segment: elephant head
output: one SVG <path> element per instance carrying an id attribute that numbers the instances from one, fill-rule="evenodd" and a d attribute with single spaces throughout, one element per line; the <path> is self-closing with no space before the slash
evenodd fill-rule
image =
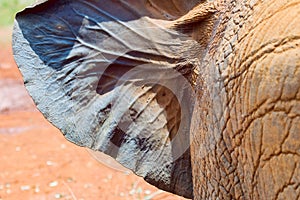
<path id="1" fill-rule="evenodd" d="M 220 0 L 163 1 L 153 0 L 79 0 L 41 1 L 17 14 L 13 34 L 13 47 L 15 59 L 24 78 L 25 85 L 38 108 L 51 123 L 60 129 L 68 140 L 78 145 L 107 154 L 155 186 L 188 198 L 203 199 L 297 199 L 300 195 L 300 60 L 299 52 L 300 38 L 300 22 L 296 14 L 300 12 L 300 2 L 295 0 L 270 2 L 254 0 L 250 1 Z"/>

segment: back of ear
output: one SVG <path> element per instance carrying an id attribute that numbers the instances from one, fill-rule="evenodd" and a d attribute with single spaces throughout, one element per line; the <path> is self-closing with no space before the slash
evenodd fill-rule
<path id="1" fill-rule="evenodd" d="M 155 10 L 144 1 L 140 0 L 113 0 L 109 1 L 99 0 L 62 0 L 58 1 L 50 0 L 26 9 L 17 14 L 14 28 L 13 41 L 13 47 L 15 59 L 23 75 L 26 86 L 38 108 L 51 123 L 61 130 L 65 137 L 75 144 L 106 153 L 150 183 L 162 189 L 187 197 L 192 198 L 193 190 L 189 146 L 190 142 L 189 133 L 190 119 L 194 103 L 193 90 L 192 86 L 195 68 L 198 64 L 199 45 L 190 37 L 170 28 L 173 24 L 163 15 L 169 12 L 164 6 L 160 13 L 160 5 L 157 0 Z"/>

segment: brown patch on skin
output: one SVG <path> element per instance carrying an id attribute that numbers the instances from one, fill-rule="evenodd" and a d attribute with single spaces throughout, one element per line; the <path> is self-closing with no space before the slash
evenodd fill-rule
<path id="1" fill-rule="evenodd" d="M 188 0 L 190 1 L 174 0 L 165 1 L 157 0 L 147 0 L 146 3 L 146 5 L 151 12 L 161 15 L 164 18 L 168 20 L 174 20 L 179 18 L 188 13 L 194 7 L 199 4 L 202 0 Z"/>
<path id="2" fill-rule="evenodd" d="M 201 61 L 204 56 L 214 34 L 214 29 L 215 31 L 218 18 L 221 12 L 220 11 L 223 7 L 220 2 L 210 2 L 204 1 L 196 6 L 186 14 L 178 19 L 172 22 L 171 28 L 179 31 L 189 35 L 196 41 L 198 42 L 200 47 L 198 57 Z M 193 66 L 189 77 L 187 78 L 193 86 L 194 89 L 196 85 L 202 84 L 197 79 L 201 79 L 201 71 L 203 71 L 202 66 Z"/>
<path id="3" fill-rule="evenodd" d="M 207 18 L 208 18 L 214 13 L 217 11 L 214 4 L 210 2 L 206 2 L 200 4 L 195 7 L 185 15 L 174 21 L 174 27 L 178 27 L 184 25 L 195 23 L 202 21 Z"/>
<path id="4" fill-rule="evenodd" d="M 187 34 L 189 35 L 198 42 L 202 48 L 203 52 L 205 50 L 212 36 L 213 31 L 213 27 L 215 23 L 216 19 L 216 15 L 217 9 L 215 4 L 206 2 L 198 5 L 185 15 L 176 20 L 172 23 L 171 28 Z"/>
<path id="5" fill-rule="evenodd" d="M 167 126 L 169 133 L 169 138 L 171 142 L 173 139 L 176 135 L 178 131 L 180 125 L 181 119 L 181 108 L 179 103 L 176 97 L 171 90 L 163 86 L 157 85 L 152 89 L 156 95 L 155 97 L 157 102 L 160 106 L 162 108 L 164 108 L 167 121 Z"/>

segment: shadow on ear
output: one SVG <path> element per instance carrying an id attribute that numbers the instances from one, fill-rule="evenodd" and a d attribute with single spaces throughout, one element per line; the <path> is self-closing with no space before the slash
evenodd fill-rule
<path id="1" fill-rule="evenodd" d="M 188 36 L 170 28 L 172 24 L 166 16 L 175 16 L 186 11 L 172 13 L 172 7 L 166 7 L 166 2 L 150 1 L 155 4 L 155 9 L 142 0 L 118 1 L 91 0 L 87 1 L 80 0 L 76 1 L 64 0 L 58 1 L 50 0 L 27 9 L 17 14 L 13 34 L 13 47 L 15 59 L 23 75 L 26 86 L 38 108 L 51 123 L 60 129 L 66 138 L 75 144 L 108 154 L 124 166 L 159 188 L 192 199 L 193 191 L 190 156 L 190 123 L 195 99 L 192 86 L 194 69 L 199 66 L 198 56 L 200 47 L 198 43 Z"/>

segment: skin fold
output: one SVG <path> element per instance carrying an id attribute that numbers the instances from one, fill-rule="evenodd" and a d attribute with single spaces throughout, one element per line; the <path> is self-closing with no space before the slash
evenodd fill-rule
<path id="1" fill-rule="evenodd" d="M 300 22 L 298 17 L 300 10 L 300 2 L 295 0 L 289 1 L 257 1 L 225 1 L 216 6 L 218 10 L 214 23 L 214 33 L 207 47 L 207 52 L 203 58 L 199 76 L 198 93 L 199 103 L 194 111 L 192 122 L 192 163 L 195 199 L 300 199 L 300 81 Z"/>
<path id="2" fill-rule="evenodd" d="M 159 188 L 191 199 L 300 199 L 300 0 L 247 0 L 243 1 L 231 0 L 193 0 L 189 1 L 175 0 L 118 0 L 104 3 L 100 0 L 56 1 L 40 1 L 37 5 L 18 13 L 16 19 L 13 38 L 13 48 L 16 61 L 23 75 L 26 87 L 40 110 L 49 121 L 59 128 L 67 139 L 75 144 L 108 154 L 124 166 Z"/>

